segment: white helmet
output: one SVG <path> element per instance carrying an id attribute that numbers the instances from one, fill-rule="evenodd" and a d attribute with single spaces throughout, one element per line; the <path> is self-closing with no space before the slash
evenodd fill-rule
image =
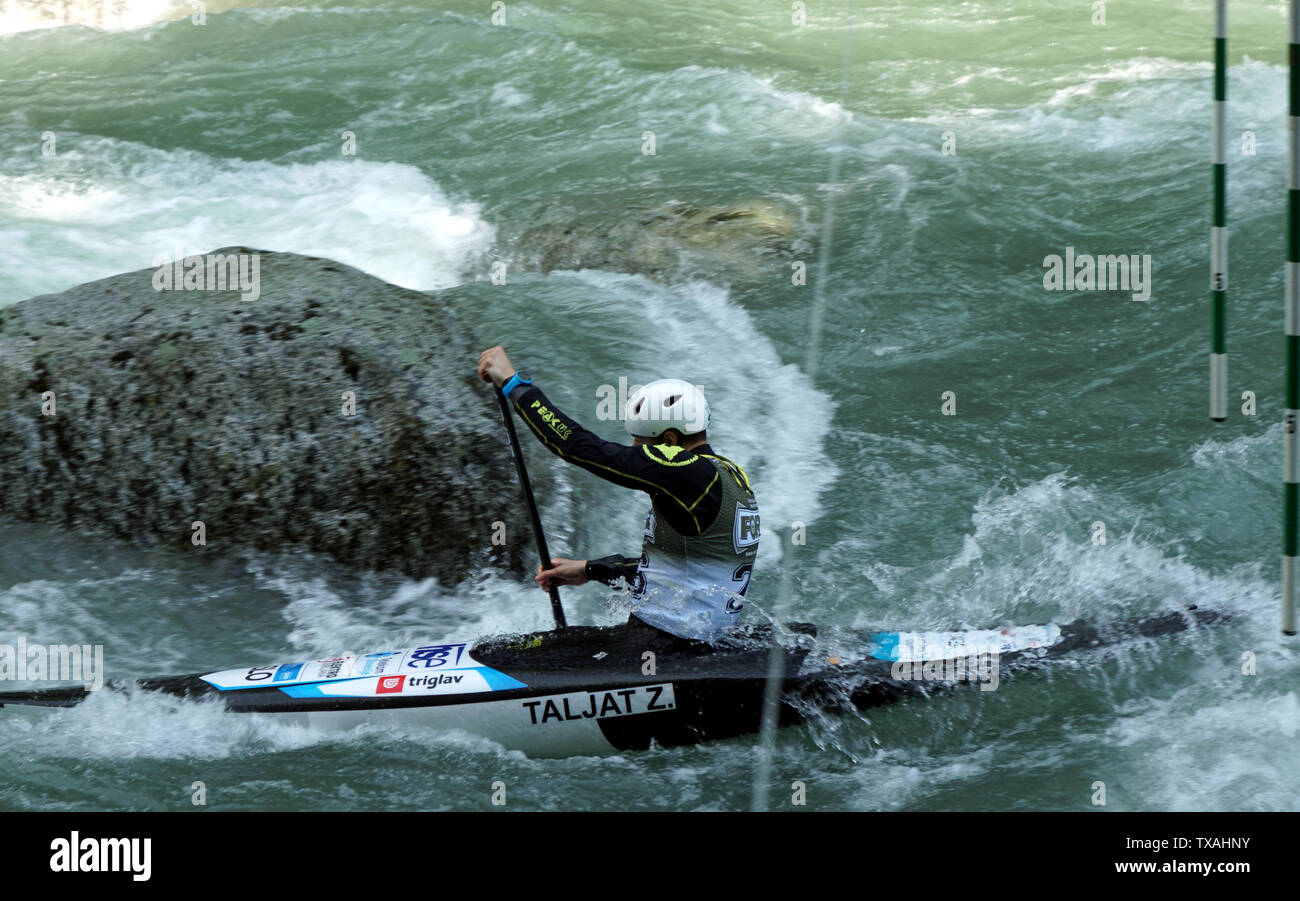
<path id="1" fill-rule="evenodd" d="M 690 435 L 707 430 L 711 416 L 709 406 L 701 390 L 687 381 L 677 379 L 661 379 L 639 388 L 629 397 L 626 410 L 625 423 L 628 432 L 634 436 L 655 438 L 671 427 L 683 435 Z"/>

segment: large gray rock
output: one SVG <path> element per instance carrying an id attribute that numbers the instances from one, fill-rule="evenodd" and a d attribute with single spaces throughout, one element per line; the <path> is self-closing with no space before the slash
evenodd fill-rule
<path id="1" fill-rule="evenodd" d="M 302 548 L 327 553 L 350 565 L 455 582 L 489 559 L 529 570 L 527 522 L 494 397 L 473 372 L 481 346 L 436 297 L 396 287 L 337 262 L 294 254 L 225 247 L 213 253 L 259 253 L 261 296 L 251 302 L 230 291 L 154 291 L 155 268 L 139 270 L 24 301 L 0 311 L 0 514 L 192 547 L 192 522 L 204 522 L 208 547 Z M 492 548 L 492 523 L 510 523 L 508 546 Z M 344 392 L 356 392 L 356 415 L 344 415 Z M 54 391 L 55 416 L 44 415 L 41 395 Z M 546 471 L 532 474 L 545 486 Z"/>

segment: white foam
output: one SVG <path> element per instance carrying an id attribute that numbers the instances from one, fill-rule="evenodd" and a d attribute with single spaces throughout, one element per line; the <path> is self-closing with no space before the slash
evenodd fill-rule
<path id="1" fill-rule="evenodd" d="M 477 204 L 450 200 L 433 180 L 412 165 L 345 159 L 299 164 L 222 160 L 186 150 L 166 151 L 128 142 L 59 134 L 58 153 L 28 166 L 28 172 L 0 175 L 0 217 L 9 223 L 8 233 L 22 239 L 29 252 L 0 260 L 5 303 L 153 264 L 155 257 L 181 247 L 188 253 L 236 244 L 326 257 L 351 265 L 398 285 L 419 290 L 438 289 L 462 282 L 494 240 L 494 228 L 481 218 Z"/>
<path id="2" fill-rule="evenodd" d="M 643 384 L 660 377 L 683 377 L 702 387 L 711 407 L 710 445 L 744 467 L 755 488 L 767 539 L 760 544 L 760 557 L 775 557 L 778 552 L 772 537 L 795 521 L 810 523 L 821 515 L 820 493 L 834 482 L 839 473 L 823 448 L 836 408 L 829 395 L 817 388 L 795 362 L 785 362 L 771 339 L 758 329 L 748 311 L 731 301 L 726 289 L 700 281 L 666 288 L 641 277 L 585 270 L 563 275 L 584 281 L 608 299 L 613 318 L 636 323 L 623 372 L 609 373 L 608 384 L 616 385 L 621 375 L 631 384 Z M 666 368 L 665 354 L 682 360 Z M 799 347 L 805 346 L 802 336 L 795 336 Z"/>
<path id="3" fill-rule="evenodd" d="M 1010 490 L 993 489 L 976 503 L 971 515 L 971 531 L 962 537 L 962 546 L 950 558 L 894 575 L 881 599 L 891 604 L 861 611 L 854 626 L 918 629 L 986 628 L 1009 622 L 1018 624 L 1045 619 L 1063 623 L 1078 619 L 1100 622 L 1212 601 L 1217 610 L 1257 610 L 1272 604 L 1272 587 L 1260 577 L 1256 564 L 1244 564 L 1227 572 L 1213 572 L 1190 562 L 1155 530 L 1141 525 L 1141 509 L 1110 497 L 1060 472 Z M 1106 524 L 1106 545 L 1092 544 L 1092 522 Z"/>
<path id="4" fill-rule="evenodd" d="M 123 32 L 148 27 L 158 22 L 183 18 L 191 15 L 197 7 L 189 0 L 130 0 L 126 2 L 112 2 L 108 0 L 60 0 L 56 4 L 43 0 L 7 0 L 0 8 L 0 35 L 13 34 L 40 29 L 71 26 L 81 26 L 108 32 Z M 226 9 L 227 4 L 218 1 L 205 3 L 210 12 L 215 5 Z"/>
<path id="5" fill-rule="evenodd" d="M 984 746 L 959 756 L 949 756 L 926 759 L 923 767 L 913 763 L 917 756 L 908 750 L 883 750 L 865 760 L 844 777 L 846 784 L 844 790 L 850 793 L 851 809 L 884 810 L 898 810 L 916 806 L 927 797 L 953 784 L 966 784 L 987 776 L 997 760 L 993 746 Z"/>
<path id="6" fill-rule="evenodd" d="M 325 577 L 306 574 L 312 565 L 271 555 L 250 554 L 248 569 L 259 586 L 282 594 L 287 599 L 282 614 L 289 627 L 285 638 L 286 648 L 280 660 L 231 660 L 230 665 L 296 662 L 349 652 L 360 654 L 408 647 L 435 641 L 470 641 L 487 636 L 553 628 L 548 598 L 527 576 L 487 574 L 446 589 L 436 579 L 404 580 L 389 588 L 364 588 L 359 596 L 331 585 Z M 583 605 L 570 593 L 564 600 L 569 620 L 582 623 L 594 619 Z"/>
<path id="7" fill-rule="evenodd" d="M 152 692 L 100 690 L 76 707 L 60 710 L 6 707 L 6 716 L 21 715 L 26 725 L 18 735 L 0 731 L 0 752 L 25 756 L 40 748 L 46 753 L 81 760 L 128 758 L 220 758 L 244 755 L 255 749 L 291 750 L 320 742 L 328 734 L 276 718 L 227 712 L 220 703 L 186 701 Z"/>
<path id="8" fill-rule="evenodd" d="M 1271 456 L 1281 448 L 1283 423 L 1277 422 L 1261 433 L 1253 435 L 1244 435 L 1229 439 L 1206 439 L 1194 448 L 1191 455 L 1192 462 L 1197 468 L 1210 470 L 1221 475 L 1226 467 L 1235 470 L 1249 470 L 1257 468 L 1255 464 L 1262 458 Z"/>
<path id="9" fill-rule="evenodd" d="M 492 102 L 507 108 L 513 107 L 532 102 L 532 96 L 526 92 L 520 90 L 512 84 L 502 82 L 494 86 L 491 97 Z"/>
<path id="10" fill-rule="evenodd" d="M 1294 810 L 1295 803 L 1294 783 L 1300 774 L 1292 751 L 1300 726 L 1300 699 L 1295 691 L 1249 693 L 1249 681 L 1258 677 L 1235 675 L 1236 689 L 1217 685 L 1212 692 L 1199 685 L 1185 690 L 1173 699 L 1155 699 L 1122 706 L 1116 719 L 1096 741 L 1104 747 L 1113 775 L 1107 802 L 1123 809 L 1207 810 Z"/>

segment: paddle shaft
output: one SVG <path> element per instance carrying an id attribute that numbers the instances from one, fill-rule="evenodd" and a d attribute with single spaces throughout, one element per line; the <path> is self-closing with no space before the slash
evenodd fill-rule
<path id="1" fill-rule="evenodd" d="M 534 535 L 543 568 L 550 569 L 553 565 L 546 543 L 541 522 L 527 473 L 524 460 L 511 414 L 510 403 L 499 388 L 494 388 L 500 408 L 518 473 L 521 491 L 530 515 Z M 567 627 L 561 601 L 557 586 L 552 585 L 550 592 L 552 610 L 557 630 Z"/>

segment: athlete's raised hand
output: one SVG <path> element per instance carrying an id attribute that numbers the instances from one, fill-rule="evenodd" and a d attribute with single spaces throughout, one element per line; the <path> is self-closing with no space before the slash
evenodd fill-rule
<path id="1" fill-rule="evenodd" d="M 498 388 L 504 384 L 516 371 L 502 346 L 498 345 L 482 352 L 479 359 L 477 370 L 479 377 L 485 381 L 490 381 Z"/>

